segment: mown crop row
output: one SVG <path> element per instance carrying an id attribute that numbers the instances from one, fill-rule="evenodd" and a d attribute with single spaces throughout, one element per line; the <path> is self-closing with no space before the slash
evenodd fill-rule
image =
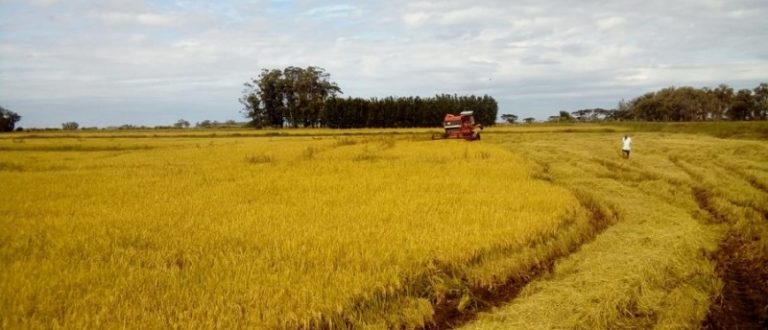
<path id="1" fill-rule="evenodd" d="M 613 205 L 619 215 L 619 221 L 578 251 L 558 261 L 551 273 L 532 282 L 509 304 L 482 315 L 466 329 L 556 328 L 602 329 L 633 328 L 729 329 L 736 328 L 763 328 L 768 322 L 768 215 L 768 169 L 764 161 L 768 156 L 768 145 L 761 141 L 725 140 L 703 136 L 663 133 L 635 133 L 632 158 L 623 160 L 618 153 L 622 134 L 588 133 L 559 133 L 499 136 L 505 145 L 539 164 L 538 176 L 565 187 L 588 190 L 597 200 Z"/>

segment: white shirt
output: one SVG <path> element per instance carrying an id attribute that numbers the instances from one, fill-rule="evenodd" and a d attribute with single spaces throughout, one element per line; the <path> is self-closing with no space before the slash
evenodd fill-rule
<path id="1" fill-rule="evenodd" d="M 625 137 L 627 138 L 623 138 L 623 150 L 629 150 L 631 149 L 631 145 L 632 141 L 631 137 Z"/>

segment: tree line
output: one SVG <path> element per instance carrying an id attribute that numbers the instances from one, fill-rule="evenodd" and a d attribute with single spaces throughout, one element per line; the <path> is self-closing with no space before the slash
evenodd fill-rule
<path id="1" fill-rule="evenodd" d="M 246 83 L 240 102 L 244 105 L 244 115 L 251 119 L 251 124 L 256 127 L 316 127 L 322 125 L 322 114 L 326 101 L 343 91 L 336 84 L 330 81 L 330 74 L 326 73 L 324 69 L 311 66 L 304 68 L 291 66 L 282 70 L 276 69 L 263 69 L 259 76 Z"/>
<path id="2" fill-rule="evenodd" d="M 498 110 L 497 102 L 489 95 L 479 96 L 471 95 L 465 96 L 442 94 L 431 97 L 393 97 L 364 99 L 360 98 L 332 98 L 327 101 L 323 115 L 323 123 L 331 128 L 356 128 L 369 127 L 382 128 L 405 127 L 430 127 L 441 126 L 443 119 L 447 113 L 458 114 L 463 111 L 469 110 L 474 111 L 475 122 L 488 126 L 495 123 Z"/>
<path id="3" fill-rule="evenodd" d="M 742 89 L 736 92 L 729 85 L 721 84 L 716 88 L 670 87 L 662 89 L 656 92 L 647 93 L 628 102 L 621 102 L 617 110 L 624 116 L 632 119 L 648 121 L 680 121 L 731 120 L 768 120 L 768 83 L 762 83 L 753 89 Z"/>
<path id="4" fill-rule="evenodd" d="M 446 113 L 458 114 L 463 111 L 472 110 L 478 123 L 489 126 L 497 122 L 498 104 L 492 96 L 438 94 L 433 97 L 340 98 L 342 92 L 338 85 L 330 80 L 330 74 L 321 68 L 311 66 L 304 68 L 291 66 L 284 69 L 263 69 L 259 76 L 246 83 L 240 102 L 244 105 L 243 114 L 250 119 L 249 125 L 256 127 L 316 127 L 347 128 L 432 127 L 439 126 Z M 753 89 L 741 89 L 737 91 L 724 83 L 715 88 L 669 87 L 628 100 L 621 100 L 616 109 L 593 108 L 576 110 L 572 112 L 560 111 L 558 115 L 549 117 L 548 121 L 620 121 L 624 120 L 649 121 L 768 120 L 768 83 L 763 82 Z M 22 118 L 18 114 L 0 106 L 0 133 L 22 129 L 14 125 Z M 219 123 L 206 120 L 194 126 L 204 128 L 236 125 L 234 121 Z M 187 128 L 192 125 L 183 119 L 170 126 L 161 126 L 155 128 Z M 511 123 L 517 122 L 518 116 L 511 114 L 503 114 L 500 118 Z M 79 125 L 74 122 L 62 123 L 62 129 L 78 129 Z M 118 129 L 147 128 L 124 125 Z M 531 124 L 535 119 L 531 117 L 522 120 Z"/>
<path id="5" fill-rule="evenodd" d="M 21 116 L 14 112 L 1 106 L 0 107 L 0 132 L 10 132 L 14 130 L 15 125 L 21 118 Z"/>
<path id="6" fill-rule="evenodd" d="M 417 97 L 355 98 L 342 98 L 338 96 L 342 92 L 338 85 L 330 80 L 330 75 L 324 69 L 312 66 L 302 68 L 290 66 L 284 69 L 263 69 L 259 75 L 247 82 L 240 101 L 244 106 L 243 112 L 253 127 L 321 127 L 344 128 L 379 127 L 432 127 L 440 125 L 446 113 L 457 114 L 462 111 L 473 110 L 477 121 L 485 125 L 491 125 L 495 123 L 498 107 L 496 102 L 491 96 L 463 96 L 443 94 L 425 98 Z"/>
<path id="7" fill-rule="evenodd" d="M 674 121 L 678 122 L 689 121 L 732 120 L 736 121 L 755 120 L 768 120 L 768 83 L 761 83 L 753 89 L 741 89 L 737 91 L 724 83 L 715 88 L 704 87 L 700 88 L 688 87 L 669 87 L 634 98 L 628 101 L 620 101 L 617 108 L 608 110 L 600 108 L 579 110 L 568 113 L 561 110 L 559 115 L 549 117 L 549 121 L 600 121 L 623 120 L 646 121 Z"/>

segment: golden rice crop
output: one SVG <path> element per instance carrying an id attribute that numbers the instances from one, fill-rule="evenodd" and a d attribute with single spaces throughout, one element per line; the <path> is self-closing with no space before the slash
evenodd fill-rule
<path id="1" fill-rule="evenodd" d="M 442 141 L 417 141 L 408 136 L 292 137 L 225 137 L 75 136 L 0 139 L 0 215 L 0 324 L 5 328 L 169 328 L 270 328 L 423 326 L 433 318 L 435 304 L 449 296 L 472 285 L 491 287 L 552 257 L 553 252 L 581 239 L 582 231 L 563 230 L 565 221 L 581 224 L 588 221 L 576 198 L 568 190 L 531 177 L 531 163 L 504 148 L 486 142 Z M 560 240 L 558 244 L 538 244 L 542 236 Z"/>
<path id="2" fill-rule="evenodd" d="M 483 142 L 428 141 L 429 132 L 421 130 L 349 130 L 105 132 L 12 134 L 0 138 L 0 322 L 3 328 L 379 328 L 410 328 L 442 324 L 447 314 L 487 308 L 484 293 L 520 288 L 533 278 L 509 304 L 484 312 L 466 327 L 473 329 L 548 328 L 669 328 L 732 327 L 711 318 L 733 311 L 727 302 L 733 268 L 749 276 L 739 282 L 758 296 L 767 288 L 748 281 L 768 276 L 768 172 L 766 143 L 667 133 L 636 133 L 632 159 L 621 159 L 617 148 L 625 127 L 570 125 L 493 128 L 485 131 Z"/>

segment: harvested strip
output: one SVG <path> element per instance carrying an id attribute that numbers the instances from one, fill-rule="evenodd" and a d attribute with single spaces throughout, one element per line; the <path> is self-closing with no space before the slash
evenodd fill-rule
<path id="1" fill-rule="evenodd" d="M 591 243 L 584 245 L 581 250 L 558 263 L 551 274 L 525 288 L 518 299 L 492 313 L 482 314 L 477 321 L 467 326 L 466 329 L 557 328 L 607 329 L 612 328 L 643 328 L 662 326 L 696 328 L 706 313 L 710 298 L 717 290 L 720 284 L 715 279 L 713 266 L 702 251 L 713 251 L 718 237 L 707 230 L 684 210 L 665 203 L 610 180 L 603 180 L 591 187 L 607 196 L 607 200 L 617 203 L 632 199 L 632 204 L 621 204 L 622 217 L 620 222 L 608 229 Z"/>

